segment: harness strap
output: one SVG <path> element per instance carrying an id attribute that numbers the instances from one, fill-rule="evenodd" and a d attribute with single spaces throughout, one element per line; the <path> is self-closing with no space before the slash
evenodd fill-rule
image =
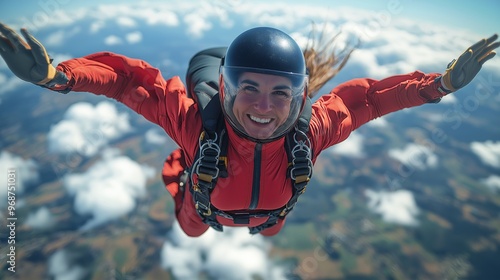
<path id="1" fill-rule="evenodd" d="M 196 209 L 203 222 L 209 225 L 217 231 L 222 231 L 222 225 L 216 221 L 216 212 L 210 201 L 210 195 L 217 182 L 218 176 L 227 177 L 227 137 L 225 137 L 225 129 L 223 116 L 217 91 L 210 85 L 205 83 L 201 83 L 196 87 L 196 91 L 209 92 L 212 97 L 207 103 L 199 104 L 203 122 L 204 131 L 201 132 L 199 139 L 199 149 L 195 158 L 196 159 L 192 167 L 188 169 L 192 185 L 190 189 L 192 194 Z M 217 131 L 221 132 L 218 135 Z"/>
<path id="2" fill-rule="evenodd" d="M 200 136 L 200 148 L 197 155 L 198 159 L 190 172 L 191 176 L 192 187 L 190 188 L 196 209 L 203 222 L 209 225 L 217 231 L 222 231 L 223 229 L 221 224 L 217 222 L 216 217 L 217 212 L 212 205 L 210 199 L 210 195 L 216 184 L 221 168 L 226 171 L 226 166 L 222 166 L 219 164 L 220 144 L 217 144 L 217 138 L 213 139 L 208 139 L 203 131 Z M 198 177 L 194 178 L 195 173 Z"/>

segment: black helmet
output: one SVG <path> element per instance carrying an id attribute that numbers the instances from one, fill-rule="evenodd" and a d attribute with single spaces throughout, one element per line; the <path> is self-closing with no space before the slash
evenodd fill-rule
<path id="1" fill-rule="evenodd" d="M 296 42 L 287 34 L 277 29 L 266 27 L 258 27 L 246 31 L 238 36 L 230 45 L 222 62 L 220 73 L 220 95 L 222 107 L 227 119 L 236 132 L 245 137 L 257 142 L 268 142 L 284 136 L 294 126 L 300 115 L 307 95 L 307 87 L 308 79 L 305 61 L 302 51 Z M 281 119 L 272 130 L 272 133 L 257 135 L 248 132 L 237 113 L 233 112 L 233 105 L 238 94 L 244 90 L 240 79 L 244 73 L 251 73 L 275 76 L 272 80 L 286 80 L 290 87 L 286 92 L 287 98 L 287 105 L 290 109 L 287 117 Z M 268 120 L 271 124 L 275 120 L 271 115 Z"/>

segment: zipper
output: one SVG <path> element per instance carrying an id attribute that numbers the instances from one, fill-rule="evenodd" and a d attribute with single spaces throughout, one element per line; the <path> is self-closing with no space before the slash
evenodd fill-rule
<path id="1" fill-rule="evenodd" d="M 253 175 L 252 192 L 251 199 L 249 207 L 250 211 L 256 209 L 259 200 L 260 188 L 261 167 L 262 149 L 262 145 L 261 143 L 257 143 L 254 150 L 254 168 Z"/>

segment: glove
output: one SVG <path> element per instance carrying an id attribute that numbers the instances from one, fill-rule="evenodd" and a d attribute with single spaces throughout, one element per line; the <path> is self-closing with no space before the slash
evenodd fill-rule
<path id="1" fill-rule="evenodd" d="M 500 42 L 495 42 L 499 36 L 495 34 L 493 36 L 481 40 L 470 47 L 457 59 L 451 61 L 441 79 L 441 83 L 447 93 L 456 91 L 465 86 L 475 77 L 485 62 L 494 57 L 496 53 L 492 50 L 500 46 Z"/>
<path id="2" fill-rule="evenodd" d="M 22 34 L 26 40 L 26 43 L 15 31 L 0 22 L 0 53 L 9 68 L 16 76 L 25 81 L 46 87 L 52 87 L 58 85 L 64 85 L 68 83 L 68 79 L 65 74 L 57 70 L 51 63 L 52 62 L 42 44 L 38 41 L 25 29 L 21 29 Z"/>

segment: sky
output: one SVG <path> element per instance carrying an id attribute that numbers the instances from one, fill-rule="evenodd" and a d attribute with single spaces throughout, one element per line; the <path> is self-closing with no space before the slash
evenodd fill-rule
<path id="1" fill-rule="evenodd" d="M 383 18 L 388 15 L 406 18 L 427 23 L 448 26 L 452 28 L 463 28 L 484 36 L 500 32 L 500 22 L 497 17 L 500 9 L 500 2 L 495 0 L 465 1 L 442 0 L 438 1 L 425 0 L 421 1 L 405 0 L 376 0 L 372 1 L 354 0 L 338 0 L 334 1 L 326 0 L 290 0 L 285 3 L 307 3 L 311 6 L 320 6 L 329 9 L 334 13 L 336 8 L 347 7 L 369 10 Z M 0 21 L 11 23 L 17 21 L 21 15 L 33 19 L 40 15 L 40 12 L 49 11 L 56 9 L 68 9 L 78 7 L 89 7 L 101 4 L 109 4 L 133 2 L 147 2 L 151 3 L 158 2 L 176 4 L 176 0 L 159 1 L 161 0 L 151 1 L 146 0 L 134 1 L 127 0 L 123 1 L 115 0 L 101 1 L 97 0 L 81 1 L 57 0 L 25 0 L 20 2 L 6 1 L 0 2 Z M 225 5 L 237 5 L 245 0 L 219 0 L 205 1 Z M 264 3 L 269 1 L 261 0 L 254 0 L 253 3 Z"/>
<path id="2" fill-rule="evenodd" d="M 441 71 L 451 59 L 471 43 L 494 32 L 500 32 L 500 22 L 496 13 L 500 7 L 494 0 L 477 2 L 388 0 L 380 1 L 329 1 L 309 0 L 310 11 L 295 11 L 293 7 L 304 1 L 286 1 L 287 5 L 272 6 L 274 10 L 282 8 L 284 14 L 268 13 L 269 9 L 262 8 L 268 1 L 223 0 L 207 1 L 198 1 L 226 7 L 250 25 L 272 23 L 284 28 L 303 31 L 308 29 L 296 26 L 295 22 L 319 14 L 335 23 L 345 23 L 345 34 L 360 34 L 366 45 L 354 53 L 348 64 L 338 76 L 339 81 L 359 76 L 381 78 L 398 73 L 419 69 Z M 141 165 L 110 146 L 111 142 L 125 136 L 134 129 L 130 124 L 131 112 L 119 111 L 113 102 L 103 101 L 95 105 L 79 102 L 67 108 L 63 118 L 56 120 L 47 134 L 47 151 L 56 154 L 77 153 L 86 157 L 104 154 L 95 164 L 84 171 L 67 174 L 62 180 L 66 192 L 75 198 L 74 209 L 78 214 L 94 216 L 81 230 L 91 230 L 135 210 L 137 199 L 145 195 L 146 182 L 160 168 Z M 182 30 L 194 38 L 193 44 L 204 43 L 203 33 L 210 31 L 211 23 L 218 21 L 223 27 L 232 23 L 226 18 L 203 17 L 200 11 L 191 11 L 179 5 L 177 14 L 170 14 L 167 20 L 154 22 L 154 8 L 148 11 L 107 9 L 91 15 L 98 19 L 95 25 L 79 24 L 78 20 L 52 25 L 38 31 L 54 28 L 53 32 L 43 32 L 42 42 L 51 50 L 59 50 L 53 54 L 56 61 L 71 58 L 77 52 L 72 49 L 61 51 L 68 44 L 75 42 L 76 35 L 98 34 L 99 40 L 92 45 L 116 50 L 135 50 L 149 39 L 146 29 L 161 25 L 184 28 L 179 22 L 193 22 L 192 26 Z M 218 267 L 213 273 L 232 267 L 242 267 L 249 262 L 237 263 L 239 258 L 233 257 L 234 263 L 213 263 L 222 253 L 249 256 L 257 260 L 256 267 L 246 267 L 244 272 L 276 276 L 281 271 L 274 271 L 264 262 L 270 246 L 261 238 L 250 239 L 246 229 L 228 231 L 221 237 L 211 230 L 201 238 L 195 239 L 185 237 L 175 223 L 162 249 L 162 267 L 175 270 L 177 274 L 189 277 L 210 267 Z M 385 191 L 369 190 L 366 194 L 368 202 L 367 207 L 380 215 L 384 221 L 405 226 L 418 226 L 419 209 L 411 192 L 407 190 Z M 21 25 L 25 22 L 36 22 L 55 9 L 72 11 L 78 7 L 89 8 L 104 2 L 92 1 L 40 0 L 36 1 L 23 1 L 23 7 L 17 4 L 0 4 L 0 22 Z M 389 158 L 422 171 L 435 168 L 441 164 L 434 150 L 412 142 L 386 151 Z M 500 141 L 493 139 L 488 141 L 479 140 L 469 143 L 470 149 L 487 166 L 500 169 Z M 350 158 L 364 158 L 365 136 L 355 131 L 346 141 L 329 149 L 327 153 Z M 37 163 L 6 151 L 0 151 L 0 170 L 13 165 L 23 166 L 31 176 L 19 183 L 28 184 L 38 181 Z M 9 76 L 6 66 L 0 60 L 0 94 L 11 94 L 21 83 L 17 78 Z M 27 223 L 36 228 L 50 223 L 52 218 L 47 208 L 42 207 L 30 214 Z M 165 145 L 168 141 L 159 131 L 152 129 L 146 133 L 144 141 L 152 145 Z M 500 190 L 500 176 L 492 175 L 481 180 L 492 190 Z M 382 118 L 368 124 L 367 129 L 391 129 L 391 123 Z M 450 95 L 439 105 L 446 112 L 460 101 Z M 485 69 L 485 73 L 500 73 L 499 58 L 495 58 Z M 119 197 L 121 207 L 106 203 L 106 195 Z M 205 254 L 209 245 L 216 243 L 219 247 L 212 250 L 206 261 L 196 257 Z M 53 255 L 51 263 L 61 263 L 66 253 L 62 251 Z M 67 271 L 53 273 L 80 274 L 80 268 L 68 265 Z M 89 199 L 96 196 L 97 185 L 108 188 L 100 194 L 103 200 Z M 305 40 L 305 35 L 295 31 L 292 35 L 299 43 Z M 447 122 L 446 115 L 429 115 L 437 121 Z M 168 57 L 156 64 L 172 66 Z M 116 170 L 127 170 L 130 177 L 124 177 Z M 104 3 L 130 3 L 139 1 L 107 1 Z M 176 6 L 180 2 L 162 1 Z M 213 242 L 222 237 L 226 242 Z M 196 261 L 194 273 L 191 261 Z M 118 27 L 105 29 L 106 25 Z M 36 220 L 46 220 L 42 224 Z"/>

